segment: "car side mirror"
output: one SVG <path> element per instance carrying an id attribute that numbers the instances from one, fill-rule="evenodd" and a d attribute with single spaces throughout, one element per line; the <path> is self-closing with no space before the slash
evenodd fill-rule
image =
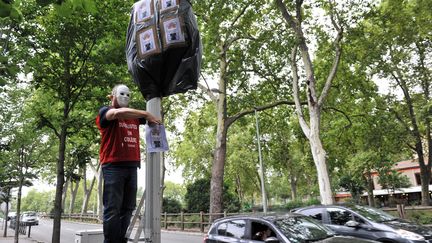
<path id="1" fill-rule="evenodd" d="M 355 221 L 351 220 L 347 222 L 346 221 L 345 226 L 350 227 L 356 228 L 360 226 L 360 223 L 359 223 Z"/>
<path id="2" fill-rule="evenodd" d="M 275 237 L 271 237 L 267 238 L 264 242 L 269 243 L 279 243 L 279 240 Z"/>

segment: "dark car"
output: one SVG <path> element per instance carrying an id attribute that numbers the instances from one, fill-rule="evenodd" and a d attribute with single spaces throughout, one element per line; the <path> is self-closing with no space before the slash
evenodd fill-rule
<path id="1" fill-rule="evenodd" d="M 428 227 L 416 224 L 393 216 L 381 210 L 371 207 L 355 205 L 328 205 L 326 206 L 313 206 L 292 210 L 295 212 L 310 216 L 315 219 L 319 220 L 338 234 L 375 240 L 380 242 L 393 243 L 432 243 L 432 230 Z"/>
<path id="2" fill-rule="evenodd" d="M 336 236 L 334 232 L 314 219 L 298 214 L 287 214 L 283 215 L 253 216 L 248 215 L 227 217 L 217 220 L 212 224 L 204 240 L 204 243 L 223 243 L 227 242 L 234 243 L 256 243 L 260 242 L 275 243 L 301 243 L 314 242 L 337 243 L 368 243 L 377 242 L 346 236 Z M 265 238 L 261 238 L 265 235 Z"/>
<path id="3" fill-rule="evenodd" d="M 8 215 L 7 220 L 15 220 L 16 216 L 16 212 L 9 212 Z"/>

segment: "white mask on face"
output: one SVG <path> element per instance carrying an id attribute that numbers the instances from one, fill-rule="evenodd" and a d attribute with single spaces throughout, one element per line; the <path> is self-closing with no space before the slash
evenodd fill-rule
<path id="1" fill-rule="evenodd" d="M 115 95 L 118 105 L 121 107 L 128 107 L 129 102 L 130 98 L 130 92 L 128 87 L 124 85 L 117 86 Z"/>

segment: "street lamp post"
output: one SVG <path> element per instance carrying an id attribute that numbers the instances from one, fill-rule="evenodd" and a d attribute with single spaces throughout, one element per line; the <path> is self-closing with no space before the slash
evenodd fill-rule
<path id="1" fill-rule="evenodd" d="M 161 205 L 160 200 L 161 188 L 161 184 L 160 180 L 161 176 L 161 172 L 162 152 L 147 152 L 146 169 L 146 182 L 145 186 L 146 190 L 145 197 L 145 224 L 144 233 L 146 242 L 159 243 L 161 242 L 161 232 L 160 223 Z M 161 109 L 161 98 L 157 97 L 152 99 L 147 102 L 147 111 L 158 118 L 162 120 Z"/>
<path id="2" fill-rule="evenodd" d="M 258 114 L 256 108 L 255 110 L 256 126 L 257 136 L 258 150 L 260 167 L 260 171 L 261 187 L 262 197 L 263 211 L 266 215 L 267 211 L 267 199 L 265 189 L 264 172 L 264 168 L 262 158 L 261 148 L 260 141 L 260 136 L 259 127 Z"/>

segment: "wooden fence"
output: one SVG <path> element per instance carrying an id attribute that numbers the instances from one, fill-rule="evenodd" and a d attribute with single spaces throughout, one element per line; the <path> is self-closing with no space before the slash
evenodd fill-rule
<path id="1" fill-rule="evenodd" d="M 381 208 L 383 211 L 395 214 L 399 217 L 402 218 L 406 218 L 406 212 L 413 211 L 432 211 L 432 206 L 406 206 L 402 204 L 398 204 L 397 206 L 396 204 L 396 208 Z"/>
<path id="2" fill-rule="evenodd" d="M 160 218 L 161 228 L 167 230 L 193 231 L 194 232 L 206 232 L 211 224 L 210 220 L 211 216 L 219 216 L 224 217 L 233 215 L 237 215 L 240 213 L 228 213 L 226 212 L 218 214 L 213 214 L 201 212 L 199 213 L 185 213 L 162 213 Z M 74 221 L 89 222 L 99 223 L 102 222 L 97 214 L 63 214 L 62 219 Z M 406 212 L 415 210 L 416 211 L 423 210 L 428 211 L 432 211 L 432 207 L 410 206 L 404 206 L 398 205 L 398 208 L 380 208 L 384 211 L 397 213 L 401 218 L 405 217 Z M 53 217 L 50 215 L 41 215 L 47 217 Z M 136 227 L 139 223 L 138 220 Z"/>
<path id="3" fill-rule="evenodd" d="M 239 213 L 228 213 L 226 212 L 218 214 L 213 214 L 201 212 L 199 213 L 185 213 L 181 212 L 180 214 L 170 213 L 164 212 L 161 216 L 161 228 L 168 230 L 194 231 L 205 232 L 211 224 L 211 216 L 228 217 L 226 216 L 235 215 Z"/>
<path id="4" fill-rule="evenodd" d="M 210 220 L 211 216 L 219 216 L 224 217 L 239 214 L 237 213 L 228 213 L 226 212 L 218 214 L 213 214 L 201 212 L 199 213 L 182 213 L 162 213 L 160 220 L 161 224 L 161 228 L 167 230 L 174 230 L 189 231 L 200 232 L 204 233 L 208 228 L 211 224 Z M 94 214 L 62 214 L 62 219 L 71 221 L 90 222 L 98 223 L 102 222 L 98 215 Z M 54 215 L 41 215 L 41 217 L 47 217 L 52 218 Z M 135 226 L 138 226 L 139 222 L 138 220 Z"/>

